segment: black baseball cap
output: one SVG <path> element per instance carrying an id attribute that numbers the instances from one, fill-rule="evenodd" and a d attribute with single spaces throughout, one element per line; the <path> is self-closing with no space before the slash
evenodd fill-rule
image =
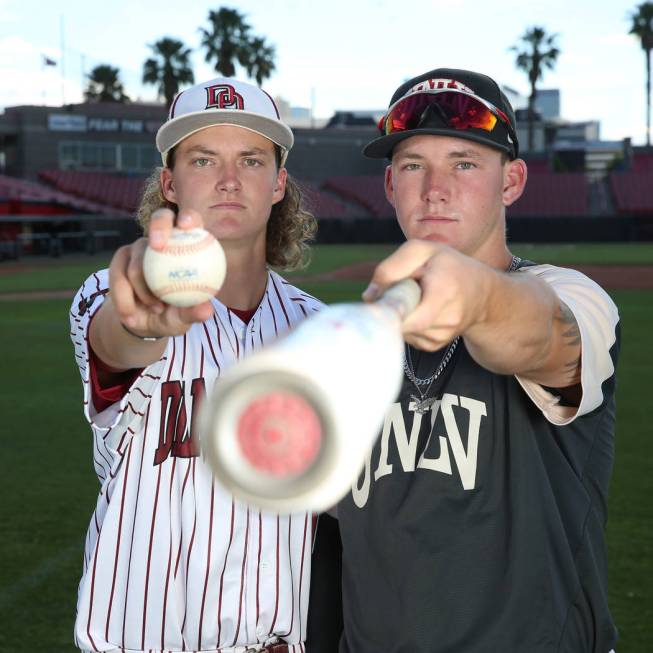
<path id="1" fill-rule="evenodd" d="M 493 147 L 505 152 L 513 159 L 517 158 L 519 152 L 514 111 L 508 99 L 493 79 L 486 75 L 472 71 L 446 68 L 438 68 L 406 81 L 393 94 L 388 110 L 379 125 L 382 135 L 366 145 L 362 153 L 369 158 L 391 158 L 394 147 L 402 140 L 417 135 L 435 135 L 452 136 L 469 140 Z M 395 115 L 401 116 L 397 121 L 390 119 Z"/>

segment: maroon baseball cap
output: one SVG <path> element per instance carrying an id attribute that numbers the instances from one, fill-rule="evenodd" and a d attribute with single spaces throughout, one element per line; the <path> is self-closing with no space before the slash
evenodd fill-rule
<path id="1" fill-rule="evenodd" d="M 400 86 L 393 95 L 386 113 L 379 125 L 382 135 L 367 144 L 363 151 L 364 155 L 371 158 L 391 158 L 394 147 L 402 140 L 417 135 L 435 135 L 452 136 L 477 142 L 506 152 L 512 159 L 517 158 L 519 150 L 514 111 L 508 99 L 493 79 L 484 74 L 460 69 L 438 68 L 411 79 Z"/>

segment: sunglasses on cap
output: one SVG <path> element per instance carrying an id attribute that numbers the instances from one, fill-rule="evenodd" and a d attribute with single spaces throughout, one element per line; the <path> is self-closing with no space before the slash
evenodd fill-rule
<path id="1" fill-rule="evenodd" d="M 426 90 L 412 94 L 397 101 L 380 120 L 379 129 L 386 135 L 419 128 L 422 122 L 431 112 L 437 116 L 449 127 L 456 130 L 479 129 L 491 133 L 499 122 L 506 128 L 514 152 L 517 140 L 513 128 L 507 115 L 488 101 L 461 91 L 448 89 L 446 90 Z"/>

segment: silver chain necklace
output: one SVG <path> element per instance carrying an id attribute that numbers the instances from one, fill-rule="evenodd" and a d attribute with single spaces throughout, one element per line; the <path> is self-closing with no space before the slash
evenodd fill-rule
<path id="1" fill-rule="evenodd" d="M 460 337 L 458 335 L 448 346 L 439 365 L 433 374 L 427 378 L 423 379 L 417 377 L 414 372 L 410 348 L 409 344 L 405 344 L 404 369 L 405 374 L 415 387 L 419 396 L 413 393 L 410 394 L 413 405 L 412 410 L 421 415 L 427 412 L 436 400 L 436 397 L 429 397 L 427 396 L 434 381 L 439 377 L 446 367 L 453 355 L 459 342 Z M 423 385 L 427 386 L 423 392 L 420 387 Z"/>
<path id="2" fill-rule="evenodd" d="M 454 354 L 461 336 L 457 336 L 448 346 L 436 370 L 428 378 L 420 378 L 416 376 L 411 354 L 410 346 L 406 343 L 403 365 L 405 374 L 415 387 L 419 395 L 411 393 L 410 395 L 413 405 L 411 409 L 421 415 L 425 414 L 431 407 L 436 400 L 436 397 L 427 397 L 433 383 L 442 373 L 447 366 Z M 516 270 L 522 259 L 516 256 L 512 256 L 511 262 L 506 272 L 510 273 Z M 423 392 L 420 386 L 427 386 Z"/>

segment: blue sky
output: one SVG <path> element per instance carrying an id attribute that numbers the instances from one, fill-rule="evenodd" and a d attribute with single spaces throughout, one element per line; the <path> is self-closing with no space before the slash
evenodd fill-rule
<path id="1" fill-rule="evenodd" d="M 206 26 L 208 11 L 225 5 L 245 13 L 252 29 L 277 47 L 277 72 L 263 85 L 271 94 L 281 96 L 295 106 L 314 106 L 317 117 L 328 117 L 337 109 L 377 109 L 385 107 L 393 91 L 403 80 L 439 66 L 477 69 L 526 94 L 528 90 L 527 77 L 514 66 L 514 54 L 508 49 L 530 25 L 540 25 L 557 34 L 561 53 L 555 70 L 546 73 L 540 87 L 561 89 L 561 116 L 574 120 L 599 119 L 602 139 L 632 138 L 637 145 L 645 141 L 645 57 L 636 39 L 628 34 L 629 16 L 638 3 L 621 0 L 600 3 L 595 0 L 415 0 L 328 0 L 240 0 L 236 3 L 206 2 L 202 0 L 175 1 L 72 0 L 46 3 L 41 0 L 0 0 L 0 108 L 20 104 L 61 104 L 63 95 L 68 102 L 80 101 L 84 74 L 102 62 L 118 67 L 128 95 L 145 100 L 155 100 L 155 88 L 140 85 L 142 62 L 151 55 L 148 45 L 165 36 L 181 39 L 194 50 L 192 59 L 197 82 L 216 76 L 200 49 L 199 26 Z M 42 67 L 42 53 L 58 61 L 58 67 Z M 64 49 L 62 81 L 62 25 Z"/>

